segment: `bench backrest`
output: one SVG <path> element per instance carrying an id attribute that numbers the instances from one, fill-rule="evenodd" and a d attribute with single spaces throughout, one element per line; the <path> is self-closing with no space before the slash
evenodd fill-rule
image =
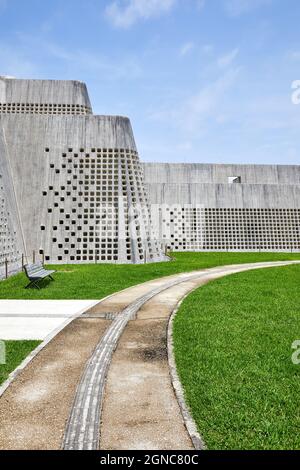
<path id="1" fill-rule="evenodd" d="M 37 263 L 24 265 L 24 267 L 27 277 L 31 277 L 38 276 L 38 273 L 44 269 L 43 266 L 44 265 L 40 262 Z"/>

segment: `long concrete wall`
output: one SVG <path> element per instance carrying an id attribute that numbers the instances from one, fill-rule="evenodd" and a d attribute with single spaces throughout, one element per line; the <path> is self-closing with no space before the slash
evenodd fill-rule
<path id="1" fill-rule="evenodd" d="M 300 166 L 252 165 L 169 164 L 143 163 L 146 190 L 152 207 L 162 206 L 156 237 L 170 249 L 181 251 L 199 251 L 203 250 L 218 251 L 230 250 L 243 251 L 300 251 Z M 235 176 L 241 182 L 229 184 L 228 179 Z"/>
<path id="2" fill-rule="evenodd" d="M 158 163 L 144 163 L 143 166 L 146 183 L 184 184 L 198 183 L 227 184 L 229 177 L 240 176 L 242 184 L 275 184 L 300 185 L 300 166 L 290 165 L 259 165 L 215 164 L 188 164 Z"/>
<path id="3" fill-rule="evenodd" d="M 296 208 L 300 209 L 300 185 L 290 185 L 284 184 L 280 185 L 270 184 L 234 184 L 180 183 L 150 183 L 145 178 L 145 184 L 151 204 L 181 204 L 202 205 L 208 208 L 264 208 L 268 209 L 275 208 Z"/>

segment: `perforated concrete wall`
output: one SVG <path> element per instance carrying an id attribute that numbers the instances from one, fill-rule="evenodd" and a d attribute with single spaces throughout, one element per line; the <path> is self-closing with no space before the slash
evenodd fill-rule
<path id="1" fill-rule="evenodd" d="M 140 263 L 166 260 L 163 249 L 153 236 L 150 212 L 143 181 L 143 175 L 130 123 L 127 117 L 97 116 L 80 112 L 82 106 L 90 106 L 85 86 L 77 82 L 62 82 L 62 89 L 59 82 L 2 80 L 2 98 L 11 100 L 11 112 L 0 114 L 0 128 L 6 153 L 1 159 L 9 168 L 12 184 L 16 199 L 25 254 L 31 259 L 33 251 L 44 257 L 46 262 L 65 263 Z M 53 103 L 54 98 L 61 103 L 53 113 Z M 12 108 L 12 103 L 18 100 L 21 111 Z M 27 103 L 22 113 L 22 102 Z M 69 108 L 70 113 L 64 111 Z"/>
<path id="2" fill-rule="evenodd" d="M 300 251 L 300 209 L 247 209 L 221 208 L 211 209 L 205 208 L 173 205 L 164 212 L 161 229 L 162 233 L 162 238 L 168 249 L 175 251 L 293 251 Z"/>
<path id="3" fill-rule="evenodd" d="M 40 80 L 18 80 L 10 78 L 0 77 L 0 113 L 13 113 L 50 114 L 90 114 L 92 110 L 86 86 L 84 83 L 76 81 Z"/>
<path id="4" fill-rule="evenodd" d="M 36 114 L 45 115 L 50 114 L 55 115 L 59 114 L 76 115 L 82 115 L 91 114 L 91 108 L 86 106 L 80 105 L 74 105 L 60 104 L 52 103 L 54 104 L 40 103 L 17 103 L 14 102 L 10 103 L 0 103 L 0 114 Z"/>
<path id="5" fill-rule="evenodd" d="M 20 258 L 20 253 L 17 241 L 16 232 L 11 219 L 9 209 L 7 205 L 6 194 L 3 185 L 2 176 L 0 176 L 0 267 L 6 260 L 12 263 L 16 262 Z"/>
<path id="6" fill-rule="evenodd" d="M 157 237 L 170 249 L 177 251 L 300 251 L 300 167 L 295 166 L 231 165 L 205 165 L 161 164 L 143 163 L 145 179 L 149 200 L 153 206 L 163 207 L 160 213 L 160 221 L 158 225 Z M 233 176 L 237 182 L 231 183 Z M 205 182 L 206 177 L 209 182 Z"/>
<path id="7" fill-rule="evenodd" d="M 137 152 L 133 150 L 89 147 L 81 148 L 68 147 L 61 154 L 50 148 L 45 149 L 45 160 L 49 168 L 48 184 L 42 193 L 47 205 L 47 211 L 40 228 L 44 235 L 40 244 L 45 247 L 44 252 L 46 261 L 69 262 L 99 262 L 138 263 L 162 260 L 160 250 L 150 231 L 150 214 L 143 183 L 143 176 Z"/>
<path id="8" fill-rule="evenodd" d="M 24 252 L 24 247 L 22 237 L 22 232 L 17 207 L 9 160 L 7 152 L 7 147 L 4 133 L 0 124 L 0 277 L 3 277 L 5 270 L 4 264 L 6 260 L 9 262 L 10 270 L 15 268 L 16 264 L 20 265 L 21 253 Z"/>

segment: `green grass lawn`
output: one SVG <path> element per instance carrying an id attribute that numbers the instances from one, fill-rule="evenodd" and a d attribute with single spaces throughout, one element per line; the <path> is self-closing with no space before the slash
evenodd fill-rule
<path id="1" fill-rule="evenodd" d="M 40 341 L 5 341 L 6 357 L 6 364 L 0 364 L 0 384 L 4 382 L 7 378 L 10 373 L 25 359 L 28 354 L 40 344 Z"/>
<path id="2" fill-rule="evenodd" d="M 214 281 L 191 294 L 183 303 L 174 321 L 174 343 L 177 368 L 186 393 L 186 397 L 199 430 L 209 449 L 300 449 L 300 366 L 293 365 L 291 358 L 293 341 L 300 338 L 300 266 L 291 266 L 237 274 Z"/>
<path id="3" fill-rule="evenodd" d="M 98 299 L 125 288 L 159 277 L 221 265 L 252 262 L 300 259 L 300 254 L 276 253 L 176 253 L 175 260 L 170 262 L 141 265 L 111 265 L 107 264 L 71 265 L 51 266 L 58 271 L 54 276 L 56 282 L 45 281 L 41 282 L 41 289 L 24 289 L 28 282 L 23 272 L 0 283 L 0 299 Z"/>

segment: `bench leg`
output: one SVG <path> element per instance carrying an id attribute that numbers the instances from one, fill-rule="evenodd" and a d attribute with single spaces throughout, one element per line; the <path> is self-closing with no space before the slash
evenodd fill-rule
<path id="1" fill-rule="evenodd" d="M 51 276 L 53 275 L 49 275 L 49 277 L 52 281 L 56 280 Z"/>
<path id="2" fill-rule="evenodd" d="M 31 281 L 25 288 L 27 289 L 28 288 L 32 285 L 37 288 L 40 289 L 40 288 L 37 283 L 36 281 Z"/>

